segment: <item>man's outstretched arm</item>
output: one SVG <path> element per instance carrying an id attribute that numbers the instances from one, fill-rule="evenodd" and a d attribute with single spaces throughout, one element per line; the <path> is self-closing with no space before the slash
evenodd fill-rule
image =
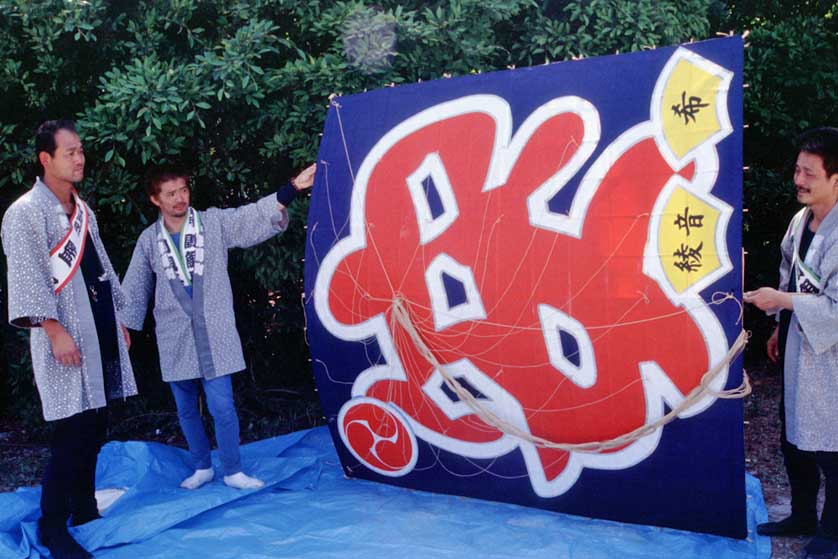
<path id="1" fill-rule="evenodd" d="M 222 209 L 210 208 L 207 213 L 217 213 L 221 222 L 223 241 L 227 248 L 244 248 L 258 244 L 279 233 L 285 231 L 288 225 L 288 217 L 287 208 L 299 192 L 309 189 L 313 184 L 316 168 L 316 164 L 312 164 L 274 194 L 265 197 L 253 203 L 236 208 Z"/>

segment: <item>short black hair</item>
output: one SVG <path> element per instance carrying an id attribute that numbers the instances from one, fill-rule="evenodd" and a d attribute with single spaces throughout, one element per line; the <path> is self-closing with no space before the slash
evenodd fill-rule
<path id="1" fill-rule="evenodd" d="M 823 161 L 823 165 L 828 177 L 838 173 L 838 128 L 830 127 L 821 127 L 808 130 L 801 134 L 797 139 L 798 152 L 804 152 L 820 156 Z"/>
<path id="2" fill-rule="evenodd" d="M 51 156 L 55 155 L 56 148 L 55 135 L 60 130 L 66 130 L 71 132 L 77 134 L 75 122 L 68 119 L 60 119 L 58 120 L 49 120 L 42 123 L 36 130 L 35 143 L 35 152 L 36 166 L 42 175 L 46 171 L 40 162 L 39 155 L 42 152 L 46 152 Z"/>
<path id="3" fill-rule="evenodd" d="M 153 166 L 148 169 L 145 175 L 145 190 L 149 197 L 158 195 L 159 194 L 162 183 L 180 178 L 184 179 L 189 186 L 191 173 L 185 166 L 177 163 L 168 163 Z"/>

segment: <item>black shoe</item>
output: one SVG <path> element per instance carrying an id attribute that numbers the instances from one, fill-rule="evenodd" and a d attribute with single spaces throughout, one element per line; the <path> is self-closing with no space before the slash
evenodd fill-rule
<path id="1" fill-rule="evenodd" d="M 819 533 L 805 546 L 803 558 L 812 559 L 832 559 L 838 551 L 838 540 L 831 538 Z"/>
<path id="2" fill-rule="evenodd" d="M 70 525 L 74 527 L 79 526 L 98 519 L 102 518 L 97 509 L 92 511 L 87 511 L 75 513 L 72 514 Z"/>
<path id="3" fill-rule="evenodd" d="M 818 523 L 816 517 L 809 520 L 802 520 L 798 517 L 792 515 L 784 519 L 776 522 L 765 523 L 757 525 L 757 534 L 775 537 L 785 537 L 798 536 L 813 535 L 817 532 Z"/>
<path id="4" fill-rule="evenodd" d="M 69 533 L 64 523 L 52 523 L 44 522 L 43 518 L 38 521 L 38 534 L 42 544 L 47 548 L 54 559 L 91 559 L 93 556 L 76 542 Z"/>

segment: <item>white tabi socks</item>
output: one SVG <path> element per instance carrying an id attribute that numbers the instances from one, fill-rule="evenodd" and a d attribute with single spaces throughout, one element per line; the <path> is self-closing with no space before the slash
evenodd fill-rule
<path id="1" fill-rule="evenodd" d="M 213 467 L 206 469 L 198 469 L 190 476 L 182 481 L 181 487 L 187 489 L 196 489 L 213 479 L 214 473 Z"/>
<path id="2" fill-rule="evenodd" d="M 238 472 L 228 476 L 224 476 L 224 482 L 227 486 L 238 489 L 257 489 L 264 486 L 264 482 L 256 478 L 248 476 L 242 472 Z"/>

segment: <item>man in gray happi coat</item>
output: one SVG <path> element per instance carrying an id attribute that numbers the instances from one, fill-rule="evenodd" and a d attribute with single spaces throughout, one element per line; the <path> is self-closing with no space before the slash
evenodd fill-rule
<path id="1" fill-rule="evenodd" d="M 213 418 L 225 485 L 242 489 L 254 489 L 264 485 L 261 481 L 242 472 L 239 451 L 239 425 L 233 398 L 230 374 L 245 369 L 240 339 L 235 324 L 231 284 L 227 269 L 228 249 L 253 246 L 285 230 L 288 225 L 287 207 L 299 190 L 311 188 L 316 167 L 312 164 L 284 188 L 254 203 L 237 208 L 196 211 L 190 205 L 188 174 L 176 167 L 158 167 L 148 174 L 146 188 L 151 201 L 160 211 L 160 218 L 140 235 L 124 280 L 124 288 L 129 300 L 125 314 L 127 327 L 138 330 L 142 328 L 149 300 L 154 289 L 154 315 L 162 376 L 173 392 L 182 429 L 194 461 L 195 472 L 181 483 L 183 488 L 196 489 L 214 477 L 210 454 L 210 445 L 201 420 L 198 403 L 198 387 L 203 386 L 208 408 Z"/>
<path id="2" fill-rule="evenodd" d="M 806 547 L 807 557 L 833 557 L 838 551 L 838 128 L 819 128 L 804 133 L 798 140 L 799 151 L 794 176 L 798 199 L 805 207 L 793 217 L 781 245 L 780 290 L 764 287 L 745 294 L 745 301 L 769 312 L 779 312 L 779 322 L 767 345 L 769 357 L 774 361 L 781 360 L 784 378 L 783 405 L 784 429 L 781 444 L 792 493 L 791 515 L 783 520 L 759 525 L 758 532 L 765 535 L 780 536 L 816 535 Z M 819 469 L 824 475 L 826 497 L 819 524 L 817 514 L 817 497 L 820 481 Z"/>
<path id="3" fill-rule="evenodd" d="M 33 370 L 45 418 L 51 425 L 50 455 L 42 482 L 41 514 L 38 524 L 40 539 L 56 559 L 78 559 L 92 556 L 68 534 L 67 520 L 76 526 L 99 518 L 95 496 L 95 472 L 98 452 L 105 439 L 107 426 L 106 400 L 137 394 L 129 358 L 127 330 L 120 326 L 115 314 L 125 303 L 117 277 L 103 245 L 93 211 L 79 199 L 73 184 L 83 179 L 85 159 L 82 144 L 72 121 L 48 121 L 40 126 L 36 135 L 36 157 L 42 173 L 31 190 L 10 205 L 2 221 L 2 241 L 8 264 L 9 320 L 15 326 L 29 329 Z"/>

